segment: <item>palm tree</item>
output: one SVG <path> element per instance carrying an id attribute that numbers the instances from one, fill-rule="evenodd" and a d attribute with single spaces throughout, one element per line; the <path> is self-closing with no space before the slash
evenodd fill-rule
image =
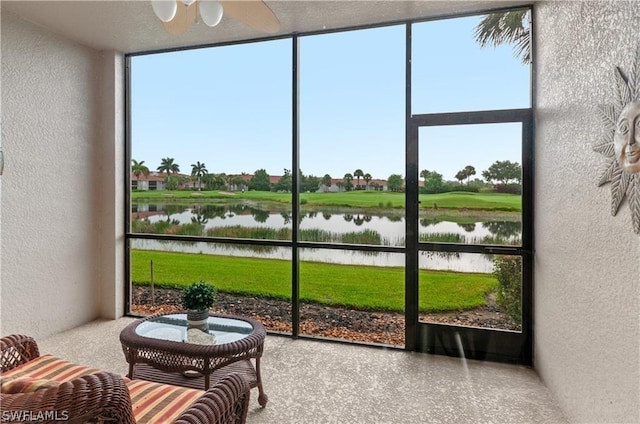
<path id="1" fill-rule="evenodd" d="M 467 165 L 466 167 L 465 165 L 464 171 L 466 175 L 467 181 L 467 185 L 469 184 L 469 180 L 470 176 L 476 175 L 476 172 L 475 167 L 471 166 L 472 165 Z"/>
<path id="2" fill-rule="evenodd" d="M 146 177 L 148 176 L 150 172 L 149 168 L 145 165 L 144 164 L 145 161 L 141 161 L 139 162 L 134 159 L 132 159 L 132 165 L 131 169 L 134 174 L 136 177 L 136 179 L 139 179 L 141 174 L 142 174 Z"/>
<path id="3" fill-rule="evenodd" d="M 343 181 L 344 179 L 344 186 L 347 191 L 351 191 L 349 190 L 354 186 L 352 185 L 353 175 L 350 173 L 346 173 L 344 176 Z"/>
<path id="4" fill-rule="evenodd" d="M 425 169 L 420 172 L 420 176 L 423 180 L 427 181 L 426 180 L 429 176 L 431 173 L 431 171 Z"/>
<path id="5" fill-rule="evenodd" d="M 372 177 L 370 173 L 366 173 L 365 175 L 364 173 L 363 179 L 365 180 L 366 186 L 366 190 L 368 190 L 369 184 L 372 179 Z"/>
<path id="6" fill-rule="evenodd" d="M 161 165 L 156 169 L 160 172 L 166 172 L 167 174 L 167 179 L 168 179 L 171 173 L 176 173 L 180 172 L 179 165 L 175 163 L 174 162 L 174 158 L 170 158 L 169 157 L 161 159 Z"/>
<path id="7" fill-rule="evenodd" d="M 357 190 L 361 189 L 360 188 L 360 186 L 359 181 L 361 177 L 363 177 L 364 174 L 362 170 L 360 169 L 356 169 L 353 174 L 357 179 Z"/>
<path id="8" fill-rule="evenodd" d="M 191 165 L 192 169 L 191 176 L 197 178 L 198 186 L 198 191 L 201 191 L 201 178 L 207 174 L 208 172 L 204 163 L 200 163 L 198 160 L 196 163 Z"/>
<path id="9" fill-rule="evenodd" d="M 481 47 L 489 45 L 496 46 L 508 43 L 515 43 L 514 50 L 514 57 L 520 57 L 523 64 L 531 64 L 530 11 L 529 9 L 523 9 L 504 12 L 493 13 L 486 15 L 474 30 L 474 37 Z"/>
<path id="10" fill-rule="evenodd" d="M 327 192 L 330 188 L 332 184 L 332 179 L 330 175 L 329 174 L 325 174 L 322 179 L 321 182 L 326 188 L 325 192 L 326 190 Z"/>

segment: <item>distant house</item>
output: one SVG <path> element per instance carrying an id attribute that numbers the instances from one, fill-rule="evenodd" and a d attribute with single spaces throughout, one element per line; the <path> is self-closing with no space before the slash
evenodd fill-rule
<path id="1" fill-rule="evenodd" d="M 367 184 L 361 177 L 360 184 L 361 190 L 378 191 L 386 191 L 388 188 L 386 180 L 378 179 L 373 179 Z M 340 178 L 333 178 L 331 181 L 331 186 L 329 187 L 321 183 L 320 183 L 318 191 L 321 192 L 340 192 L 345 191 L 343 185 L 344 179 Z M 354 189 L 357 184 L 356 180 L 353 180 L 352 183 L 354 185 Z"/>
<path id="2" fill-rule="evenodd" d="M 131 189 L 141 191 L 166 190 L 166 174 L 153 171 L 148 174 L 149 175 L 140 174 L 138 178 L 132 171 L 131 173 Z M 191 176 L 184 174 L 177 173 L 170 175 L 179 178 L 179 182 L 178 189 L 193 189 L 197 188 L 197 183 L 192 180 Z"/>
<path id="3" fill-rule="evenodd" d="M 160 174 L 156 172 L 152 172 L 147 175 L 141 174 L 137 177 L 132 171 L 130 177 L 132 191 L 133 190 L 147 191 L 160 190 L 165 190 L 165 176 Z"/>

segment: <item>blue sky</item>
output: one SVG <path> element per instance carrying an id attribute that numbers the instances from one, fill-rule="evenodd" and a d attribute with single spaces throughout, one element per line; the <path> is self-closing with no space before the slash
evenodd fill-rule
<path id="1" fill-rule="evenodd" d="M 132 64 L 132 157 L 155 170 L 163 157 L 173 157 L 183 173 L 190 173 L 191 164 L 204 161 L 210 173 L 251 173 L 263 167 L 271 175 L 281 175 L 284 168 L 291 169 L 291 56 L 291 39 L 133 57 Z M 376 178 L 385 179 L 393 172 L 404 176 L 405 52 L 405 26 L 388 27 L 304 37 L 300 37 L 300 166 L 304 173 L 321 176 L 327 173 L 336 179 L 359 168 Z M 480 48 L 472 37 L 480 16 L 415 24 L 413 30 L 412 113 L 425 113 L 529 107 L 530 69 L 513 56 L 511 46 Z M 466 165 L 474 165 L 478 174 L 496 160 L 520 161 L 520 125 L 505 125 L 465 126 L 423 129 L 420 133 L 420 169 L 436 170 L 449 180 Z"/>

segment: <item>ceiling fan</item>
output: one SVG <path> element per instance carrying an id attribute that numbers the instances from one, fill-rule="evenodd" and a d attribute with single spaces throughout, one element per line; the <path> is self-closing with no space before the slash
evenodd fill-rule
<path id="1" fill-rule="evenodd" d="M 228 1 L 220 0 L 151 0 L 152 7 L 156 15 L 161 21 L 166 31 L 172 34 L 180 34 L 186 32 L 190 25 L 197 20 L 198 15 L 207 26 L 214 27 L 219 23 L 225 14 L 253 28 L 266 33 L 277 33 L 280 29 L 280 24 L 278 19 L 268 6 L 261 0 Z"/>

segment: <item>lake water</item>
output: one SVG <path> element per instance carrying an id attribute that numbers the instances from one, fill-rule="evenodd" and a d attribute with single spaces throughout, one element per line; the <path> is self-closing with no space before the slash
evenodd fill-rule
<path id="1" fill-rule="evenodd" d="M 170 220 L 175 223 L 186 224 L 196 221 L 204 225 L 205 229 L 235 226 L 251 227 L 292 228 L 290 212 L 274 212 L 264 209 L 242 205 L 211 205 L 195 207 L 138 204 L 133 206 L 132 219 L 148 219 L 151 223 Z M 387 245 L 404 246 L 405 220 L 403 216 L 378 214 L 318 212 L 302 214 L 300 229 L 316 229 L 341 234 L 369 230 L 378 232 Z M 421 237 L 436 237 L 456 235 L 464 238 L 467 243 L 477 243 L 486 237 L 499 237 L 505 240 L 518 240 L 521 236 L 520 222 L 492 221 L 461 224 L 448 221 L 435 222 L 429 219 L 422 219 L 419 226 Z M 258 252 L 239 246 L 205 243 L 187 243 L 150 240 L 135 240 L 133 248 L 143 249 L 237 256 L 258 257 L 291 260 L 291 248 L 271 248 Z M 404 255 L 396 253 L 346 251 L 331 249 L 301 249 L 300 256 L 302 261 L 317 261 L 335 263 L 380 266 L 404 266 Z M 419 268 L 468 272 L 492 272 L 492 260 L 489 255 L 477 254 L 446 254 L 435 252 L 421 252 Z"/>

